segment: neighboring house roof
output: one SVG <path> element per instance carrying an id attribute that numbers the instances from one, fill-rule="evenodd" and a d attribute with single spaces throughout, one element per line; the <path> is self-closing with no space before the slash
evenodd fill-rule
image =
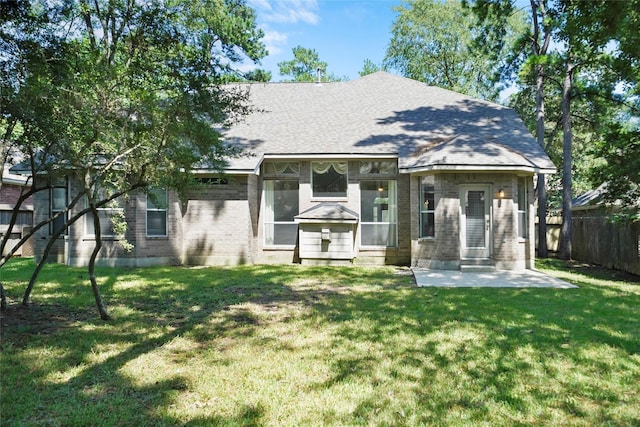
<path id="1" fill-rule="evenodd" d="M 577 210 L 586 210 L 604 207 L 615 207 L 619 208 L 625 206 L 625 203 L 620 200 L 616 200 L 612 202 L 608 202 L 605 200 L 605 196 L 608 191 L 608 183 L 606 182 L 595 188 L 588 191 L 576 197 L 572 201 L 572 209 Z M 633 202 L 625 207 L 639 209 L 640 207 L 640 200 L 636 200 L 635 205 Z"/>
<path id="2" fill-rule="evenodd" d="M 341 157 L 348 155 L 379 157 L 398 157 L 401 171 L 408 172 L 428 170 L 520 170 L 532 172 L 552 173 L 556 168 L 513 109 L 477 99 L 384 72 L 378 72 L 352 81 L 325 83 L 257 83 L 240 85 L 249 89 L 250 99 L 256 110 L 242 121 L 224 132 L 227 141 L 243 146 L 250 155 L 231 160 L 228 171 L 256 171 L 264 157 Z"/>
<path id="3" fill-rule="evenodd" d="M 2 176 L 2 183 L 17 185 L 24 186 L 28 185 L 28 178 L 24 176 L 5 172 Z"/>
<path id="4" fill-rule="evenodd" d="M 604 191 L 605 193 L 608 184 L 604 183 L 595 189 L 590 190 L 578 196 L 572 200 L 572 209 L 587 209 L 602 205 Z"/>

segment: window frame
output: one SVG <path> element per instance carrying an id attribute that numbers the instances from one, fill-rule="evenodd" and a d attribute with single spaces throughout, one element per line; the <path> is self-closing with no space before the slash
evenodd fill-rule
<path id="1" fill-rule="evenodd" d="M 64 230 L 59 236 L 64 236 L 68 235 L 68 227 L 64 227 L 67 221 L 68 216 L 68 212 L 63 212 L 68 208 L 69 200 L 69 184 L 68 179 L 65 177 L 52 180 L 50 189 L 49 190 L 49 218 L 51 218 L 60 212 L 64 213 L 58 218 L 49 223 L 49 235 L 55 235 L 60 228 L 64 228 Z M 56 199 L 55 194 L 56 190 L 64 190 L 64 206 L 60 208 L 55 206 L 55 201 Z"/>
<path id="2" fill-rule="evenodd" d="M 378 179 L 376 180 L 363 180 L 359 182 L 360 196 L 360 247 L 364 249 L 387 248 L 398 248 L 398 208 L 397 183 L 397 179 Z M 363 191 L 372 191 L 370 190 L 363 190 L 363 184 L 369 184 L 374 183 L 378 188 L 382 188 L 383 183 L 387 183 L 387 221 L 364 221 L 363 209 L 365 208 L 363 205 Z M 390 229 L 393 225 L 393 235 L 388 235 L 386 244 L 382 245 L 368 245 L 363 242 L 365 226 L 382 226 L 387 225 Z M 393 195 L 394 201 L 389 200 Z"/>
<path id="3" fill-rule="evenodd" d="M 153 238 L 159 238 L 168 237 L 168 212 L 169 196 L 167 188 L 157 187 L 159 188 L 150 188 L 146 194 L 145 218 L 146 220 L 145 229 L 145 233 L 146 237 Z M 149 213 L 158 213 L 163 211 L 164 215 L 164 234 L 150 234 L 149 229 Z M 160 191 L 164 192 L 164 197 L 165 207 L 156 206 L 156 205 L 152 198 L 150 198 L 150 192 L 154 192 L 156 191 Z M 150 202 L 153 205 L 150 208 Z"/>
<path id="4" fill-rule="evenodd" d="M 300 161 L 268 161 L 263 164 L 263 172 L 264 176 L 269 177 L 282 177 L 286 179 L 289 178 L 298 178 L 300 175 Z"/>
<path id="5" fill-rule="evenodd" d="M 435 186 L 432 179 L 428 177 L 422 177 L 420 180 L 420 194 L 419 217 L 419 238 L 424 239 L 434 239 L 436 234 L 435 219 Z M 426 214 L 428 218 L 431 214 L 433 221 L 430 234 L 426 234 L 424 220 Z M 432 199 L 425 200 L 425 193 L 432 195 Z M 429 209 L 429 200 L 432 200 L 432 209 Z"/>
<path id="6" fill-rule="evenodd" d="M 263 244 L 265 249 L 291 249 L 295 248 L 297 241 L 297 229 L 298 225 L 293 218 L 289 221 L 275 221 L 275 211 L 270 211 L 269 200 L 275 205 L 275 188 L 268 188 L 276 183 L 281 183 L 288 182 L 297 184 L 297 212 L 294 216 L 300 214 L 300 184 L 299 179 L 284 178 L 282 179 L 265 179 L 263 182 L 263 212 L 264 212 L 262 224 L 263 228 Z M 275 243 L 275 231 L 277 225 L 290 226 L 292 229 L 295 225 L 296 230 L 294 242 L 288 243 Z M 268 191 L 274 191 L 273 197 L 267 194 Z M 270 216 L 274 216 L 274 220 L 269 220 Z M 268 241 L 270 235 L 274 241 Z M 271 233 L 267 232 L 272 228 Z"/>
<path id="7" fill-rule="evenodd" d="M 327 200 L 336 201 L 344 201 L 348 200 L 349 180 L 349 162 L 346 160 L 331 160 L 327 161 L 311 161 L 310 164 L 311 197 L 313 201 Z M 314 170 L 314 164 L 318 164 L 321 163 L 329 163 L 327 170 L 333 169 L 338 174 L 344 176 L 344 192 L 336 193 L 336 195 L 330 195 L 322 194 L 316 195 L 315 182 L 314 176 L 316 173 Z M 335 169 L 334 164 L 344 164 L 345 171 L 343 175 L 337 170 Z"/>
<path id="8" fill-rule="evenodd" d="M 517 189 L 516 212 L 517 228 L 518 238 L 524 240 L 529 239 L 528 218 L 529 213 L 528 194 L 528 187 L 526 177 L 517 177 Z"/>
<path id="9" fill-rule="evenodd" d="M 364 177 L 377 176 L 396 176 L 398 172 L 397 160 L 392 160 L 364 160 L 359 162 L 358 169 L 359 174 Z"/>

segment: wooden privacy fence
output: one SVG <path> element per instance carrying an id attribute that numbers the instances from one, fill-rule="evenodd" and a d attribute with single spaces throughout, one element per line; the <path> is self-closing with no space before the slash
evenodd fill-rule
<path id="1" fill-rule="evenodd" d="M 615 223 L 611 221 L 609 213 L 601 208 L 594 207 L 587 209 L 577 209 L 573 210 L 572 231 L 572 258 L 579 261 L 595 264 L 640 275 L 640 223 Z M 558 252 L 560 232 L 562 221 L 560 216 L 547 217 L 547 243 L 550 253 Z"/>

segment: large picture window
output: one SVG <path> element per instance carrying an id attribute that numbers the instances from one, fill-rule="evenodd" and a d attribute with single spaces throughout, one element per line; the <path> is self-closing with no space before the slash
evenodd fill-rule
<path id="1" fill-rule="evenodd" d="M 167 214 L 168 200 L 166 188 L 153 188 L 148 191 L 146 205 L 146 220 L 147 226 L 146 231 L 146 235 L 150 237 L 163 237 L 167 236 Z"/>
<path id="2" fill-rule="evenodd" d="M 294 222 L 294 218 L 299 212 L 299 185 L 298 181 L 288 180 L 266 180 L 264 184 L 265 214 L 264 226 L 265 246 L 291 246 L 296 245 L 298 225 Z"/>
<path id="3" fill-rule="evenodd" d="M 324 198 L 334 198 L 338 197 L 342 198 L 347 197 L 347 176 L 348 162 L 312 162 L 312 175 L 313 197 Z"/>
<path id="4" fill-rule="evenodd" d="M 68 198 L 67 180 L 63 178 L 58 180 L 53 183 L 53 186 L 50 190 L 50 216 L 51 218 L 65 210 L 67 206 Z M 52 235 L 56 234 L 63 229 L 67 219 L 67 213 L 63 213 L 50 223 L 50 234 Z M 66 234 L 66 229 L 63 233 Z"/>
<path id="5" fill-rule="evenodd" d="M 364 181 L 360 182 L 361 202 L 361 246 L 388 246 L 393 247 L 397 246 L 397 188 L 396 181 L 390 180 L 388 181 Z"/>
<path id="6" fill-rule="evenodd" d="M 420 237 L 435 237 L 435 191 L 433 183 L 425 177 L 421 182 L 420 189 Z"/>
<path id="7" fill-rule="evenodd" d="M 527 228 L 528 228 L 527 211 L 527 201 L 528 197 L 527 192 L 527 182 L 525 178 L 518 178 L 518 194 L 517 205 L 518 227 L 518 237 L 525 239 L 528 237 Z"/>

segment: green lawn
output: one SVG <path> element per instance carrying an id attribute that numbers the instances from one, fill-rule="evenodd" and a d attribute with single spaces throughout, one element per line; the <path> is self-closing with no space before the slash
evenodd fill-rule
<path id="1" fill-rule="evenodd" d="M 34 264 L 30 259 L 17 259 L 0 270 L 0 279 L 6 286 L 12 306 L 3 315 L 0 359 L 1 403 L 0 424 L 25 426 L 280 425 L 640 425 L 640 283 L 637 278 L 595 268 L 552 261 L 537 264 L 540 269 L 581 286 L 577 289 L 416 288 L 407 270 L 286 266 L 249 266 L 234 268 L 151 268 L 124 270 L 100 269 L 101 289 L 114 320 L 106 323 L 98 319 L 85 270 L 47 264 L 34 291 L 31 308 L 22 310 L 17 305 Z"/>

